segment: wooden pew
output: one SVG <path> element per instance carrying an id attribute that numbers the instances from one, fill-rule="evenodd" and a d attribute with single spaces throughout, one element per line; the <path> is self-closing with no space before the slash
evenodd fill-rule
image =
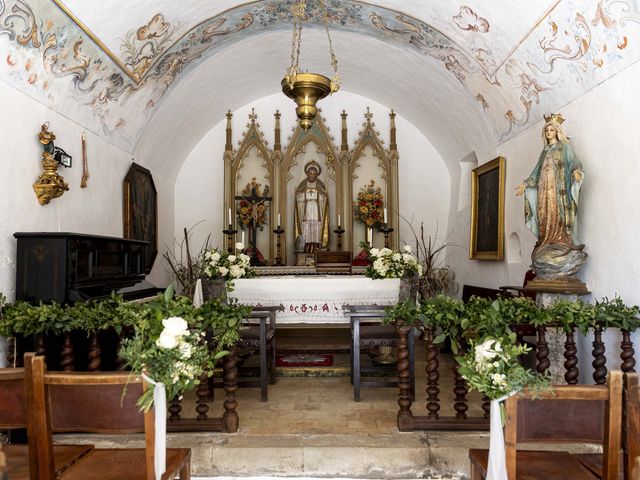
<path id="1" fill-rule="evenodd" d="M 505 443 L 508 480 L 523 479 L 559 480 L 564 479 L 593 479 L 598 478 L 575 457 L 566 452 L 534 451 L 516 451 L 516 442 L 545 443 L 594 443 L 603 445 L 603 463 L 605 467 L 602 478 L 606 480 L 618 480 L 620 469 L 622 398 L 622 373 L 610 372 L 607 386 L 586 385 L 576 386 L 555 386 L 549 391 L 536 395 L 529 392 L 523 392 L 509 397 L 506 401 Z M 472 480 L 486 478 L 488 450 L 471 449 L 469 453 Z"/>
<path id="2" fill-rule="evenodd" d="M 32 362 L 32 376 L 26 380 L 31 382 L 33 398 L 33 427 L 37 443 L 39 480 L 52 480 L 56 478 L 68 480 L 154 480 L 154 424 L 153 409 L 143 415 L 135 404 L 144 389 L 141 378 L 120 372 L 76 373 L 47 372 L 44 357 L 33 357 Z M 94 449 L 56 477 L 53 465 L 52 432 L 132 433 L 145 431 L 145 449 Z M 174 479 L 178 474 L 181 480 L 188 480 L 190 476 L 190 449 L 180 448 L 166 450 L 166 471 L 161 480 Z"/>
<path id="3" fill-rule="evenodd" d="M 0 370 L 0 429 L 10 429 L 27 428 L 28 444 L 12 444 L 3 446 L 3 455 L 6 461 L 5 467 L 7 478 L 14 480 L 38 480 L 36 436 L 33 432 L 32 420 L 33 416 L 29 414 L 31 406 L 30 384 L 24 380 L 28 375 L 24 368 L 7 368 Z M 52 469 L 59 474 L 93 449 L 93 445 L 56 445 L 51 447 L 52 463 Z M 35 357 L 33 353 L 26 353 L 24 358 L 27 371 L 31 366 L 31 359 Z"/>
<path id="4" fill-rule="evenodd" d="M 640 480 L 640 394 L 639 373 L 624 373 L 623 404 L 623 429 L 622 442 L 624 473 L 623 478 L 626 480 Z M 594 473 L 597 478 L 602 478 L 603 454 L 578 454 L 574 456 L 585 466 Z"/>

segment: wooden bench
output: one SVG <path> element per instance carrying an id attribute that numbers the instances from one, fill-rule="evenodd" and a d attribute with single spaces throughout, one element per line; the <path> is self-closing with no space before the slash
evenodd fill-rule
<path id="1" fill-rule="evenodd" d="M 24 368 L 7 368 L 0 370 L 0 429 L 11 429 L 26 428 L 27 432 L 28 444 L 11 444 L 3 446 L 3 455 L 5 459 L 5 469 L 7 477 L 13 480 L 38 480 L 36 434 L 33 433 L 33 417 L 30 413 L 32 398 L 30 394 L 30 384 L 26 381 L 27 373 Z M 52 465 L 53 471 L 59 474 L 93 449 L 93 445 L 56 445 L 51 447 Z M 24 358 L 28 370 L 31 366 L 31 360 L 35 354 L 27 353 Z"/>
<path id="2" fill-rule="evenodd" d="M 39 480 L 65 479 L 70 480 L 154 480 L 154 454 L 155 440 L 153 408 L 142 414 L 135 404 L 144 387 L 141 378 L 122 372 L 77 373 L 47 372 L 44 357 L 32 357 L 31 375 L 26 380 L 31 383 L 33 426 L 36 442 Z M 132 433 L 145 432 L 145 449 L 94 449 L 59 474 L 55 473 L 52 432 Z M 166 470 L 161 480 L 172 479 L 179 475 L 180 480 L 190 479 L 190 449 L 182 448 L 166 449 Z"/>
<path id="3" fill-rule="evenodd" d="M 571 479 L 593 479 L 598 478 L 575 457 L 566 452 L 552 451 L 517 451 L 516 442 L 543 443 L 592 443 L 602 445 L 604 470 L 601 478 L 607 480 L 617 480 L 620 470 L 622 399 L 622 372 L 610 372 L 607 386 L 594 385 L 564 386 L 555 386 L 549 391 L 537 395 L 530 392 L 522 392 L 506 399 L 505 443 L 507 472 L 509 480 L 522 479 L 560 480 Z M 488 450 L 472 449 L 469 453 L 472 480 L 485 479 L 487 471 Z"/>

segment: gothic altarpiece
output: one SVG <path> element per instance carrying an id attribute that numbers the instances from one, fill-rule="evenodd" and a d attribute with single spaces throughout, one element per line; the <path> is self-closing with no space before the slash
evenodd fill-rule
<path id="1" fill-rule="evenodd" d="M 301 260 L 296 254 L 295 218 L 296 202 L 296 189 L 306 178 L 305 167 L 317 162 L 320 170 L 318 178 L 326 189 L 328 200 L 328 243 L 322 247 L 334 251 L 338 249 L 336 231 L 339 218 L 341 226 L 345 231 L 342 235 L 342 250 L 351 250 L 355 256 L 361 250 L 360 242 L 365 240 L 366 230 L 364 225 L 354 220 L 353 203 L 362 187 L 372 180 L 380 187 L 388 214 L 388 227 L 394 229 L 389 239 L 391 248 L 397 248 L 399 235 L 398 172 L 398 154 L 396 140 L 395 112 L 390 113 L 390 144 L 388 149 L 383 148 L 384 143 L 372 120 L 373 116 L 368 109 L 352 150 L 348 145 L 347 112 L 342 112 L 341 144 L 338 148 L 325 124 L 326 120 L 319 114 L 313 126 L 305 131 L 298 124 L 294 129 L 287 146 L 283 148 L 281 141 L 280 113 L 276 110 L 273 148 L 269 147 L 253 109 L 237 149 L 233 149 L 232 114 L 227 113 L 226 142 L 224 156 L 224 212 L 225 224 L 230 209 L 234 227 L 238 229 L 237 240 L 241 240 L 241 231 L 245 231 L 246 245 L 253 241 L 249 226 L 240 224 L 238 215 L 241 199 L 251 182 L 260 186 L 252 190 L 263 199 L 253 198 L 254 213 L 260 203 L 267 206 L 259 221 L 263 229 L 256 232 L 257 246 L 267 265 L 273 265 L 277 256 L 277 237 L 273 232 L 279 225 L 284 231 L 281 243 L 281 264 L 294 265 Z M 374 230 L 373 246 L 384 247 L 384 235 Z"/>

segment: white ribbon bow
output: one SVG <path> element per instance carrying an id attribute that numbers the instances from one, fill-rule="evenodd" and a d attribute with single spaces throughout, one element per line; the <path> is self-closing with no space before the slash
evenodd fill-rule
<path id="1" fill-rule="evenodd" d="M 154 465 L 155 479 L 160 480 L 166 469 L 166 390 L 163 383 L 154 381 L 142 372 L 143 379 L 148 383 L 154 386 L 154 403 L 155 425 L 155 434 Z"/>
<path id="2" fill-rule="evenodd" d="M 500 404 L 514 393 L 490 401 L 490 442 L 488 458 L 488 464 L 486 480 L 508 480 L 506 465 L 506 457 L 505 450 L 504 435 L 500 408 Z"/>

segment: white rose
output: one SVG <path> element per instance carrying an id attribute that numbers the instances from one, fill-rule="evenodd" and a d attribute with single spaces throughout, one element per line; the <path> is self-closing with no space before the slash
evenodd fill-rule
<path id="1" fill-rule="evenodd" d="M 235 256 L 237 255 L 230 255 L 228 256 L 228 260 L 230 263 L 234 263 L 235 262 L 237 257 Z"/>
<path id="2" fill-rule="evenodd" d="M 491 375 L 491 378 L 493 382 L 497 385 L 501 387 L 505 387 L 507 384 L 506 377 L 504 374 L 496 373 Z"/>
<path id="3" fill-rule="evenodd" d="M 182 358 L 188 359 L 191 357 L 192 353 L 192 346 L 190 343 L 186 342 L 181 342 L 179 348 Z"/>
<path id="4" fill-rule="evenodd" d="M 243 251 L 245 247 L 243 243 L 241 242 L 237 242 L 236 244 L 235 242 L 235 247 L 236 251 Z"/>
<path id="5" fill-rule="evenodd" d="M 377 248 L 371 248 L 369 252 L 372 257 L 378 257 L 380 253 L 380 250 Z"/>
<path id="6" fill-rule="evenodd" d="M 220 276 L 224 277 L 225 276 L 226 276 L 229 271 L 226 267 L 219 267 L 218 269 Z"/>
<path id="7" fill-rule="evenodd" d="M 410 254 L 408 253 L 403 253 L 402 256 L 402 258 L 405 263 L 412 264 L 416 262 L 415 258 Z"/>
<path id="8" fill-rule="evenodd" d="M 392 253 L 392 250 L 390 249 L 385 247 L 380 250 L 380 255 L 385 256 L 383 255 L 388 255 Z"/>
<path id="9" fill-rule="evenodd" d="M 236 265 L 231 265 L 229 270 L 232 278 L 239 278 L 244 272 L 244 271 L 240 266 Z"/>
<path id="10" fill-rule="evenodd" d="M 406 245 L 403 247 L 403 251 L 407 253 L 411 253 L 412 251 L 412 247 L 410 245 Z"/>
<path id="11" fill-rule="evenodd" d="M 166 330 L 163 330 L 155 344 L 161 348 L 167 349 L 171 349 L 175 348 L 178 344 L 178 337 L 171 333 Z"/>
<path id="12" fill-rule="evenodd" d="M 402 258 L 401 254 L 399 253 L 395 253 L 392 255 L 392 259 L 397 262 L 401 260 Z"/>
<path id="13" fill-rule="evenodd" d="M 161 321 L 164 327 L 163 333 L 166 332 L 175 336 L 182 336 L 188 333 L 188 324 L 183 318 L 179 317 L 171 317 Z"/>

